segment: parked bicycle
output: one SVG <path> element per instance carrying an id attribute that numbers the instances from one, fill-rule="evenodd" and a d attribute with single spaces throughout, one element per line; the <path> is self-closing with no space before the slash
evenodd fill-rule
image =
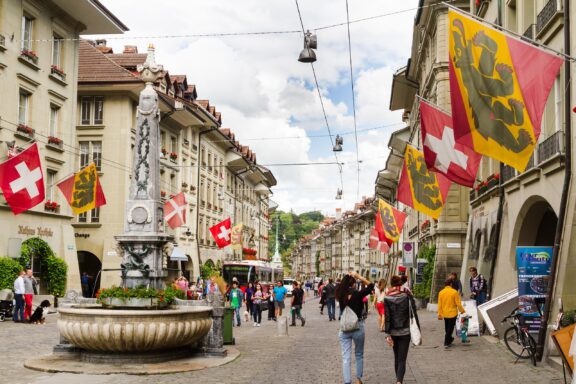
<path id="1" fill-rule="evenodd" d="M 530 359 L 535 367 L 537 365 L 536 346 L 535 340 L 529 332 L 529 328 L 523 324 L 521 315 L 518 312 L 518 307 L 513 312 L 502 320 L 502 323 L 507 322 L 511 325 L 504 333 L 504 343 L 511 352 L 511 353 L 517 357 L 515 363 L 520 359 Z"/>

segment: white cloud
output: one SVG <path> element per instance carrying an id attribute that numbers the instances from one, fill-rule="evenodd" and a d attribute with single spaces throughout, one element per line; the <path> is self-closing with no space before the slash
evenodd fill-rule
<path id="1" fill-rule="evenodd" d="M 259 164 L 322 162 L 334 162 L 329 137 L 316 138 L 306 137 L 326 134 L 325 124 L 310 66 L 296 61 L 302 46 L 302 34 L 290 34 L 220 37 L 160 38 L 155 36 L 267 31 L 300 30 L 300 24 L 294 3 L 289 1 L 247 0 L 192 1 L 164 0 L 160 6 L 153 0 L 100 0 L 132 30 L 121 39 L 108 39 L 117 53 L 126 44 L 137 44 L 142 52 L 149 41 L 157 48 L 157 59 L 172 74 L 187 74 L 189 83 L 197 85 L 200 99 L 208 99 L 222 114 L 223 126 L 231 128 L 241 142 L 256 151 Z M 391 81 L 394 71 L 405 64 L 410 50 L 414 10 L 351 25 L 352 46 L 355 77 L 358 128 L 378 126 L 401 122 L 401 114 L 388 111 Z M 293 209 L 297 212 L 318 209 L 331 214 L 337 206 L 349 210 L 356 201 L 356 155 L 353 135 L 345 135 L 344 151 L 337 155 L 343 163 L 344 199 L 340 201 L 334 199 L 340 180 L 337 165 L 270 167 L 279 181 L 273 198 L 284 210 Z M 328 89 L 346 90 L 349 86 L 349 60 L 346 25 L 318 31 L 318 60 L 315 65 L 330 125 L 334 132 L 351 131 L 353 127 L 351 104 L 346 95 L 329 94 Z M 376 172 L 384 166 L 390 132 L 401 127 L 397 126 L 358 134 L 361 165 L 360 196 L 373 194 Z M 346 21 L 345 3 L 331 0 L 299 0 L 305 27 L 310 29 Z M 370 2 L 359 0 L 349 0 L 351 20 L 417 7 L 417 0 Z M 251 140 L 271 137 L 284 138 L 280 140 Z M 146 39 L 132 39 L 139 36 L 152 36 Z"/>

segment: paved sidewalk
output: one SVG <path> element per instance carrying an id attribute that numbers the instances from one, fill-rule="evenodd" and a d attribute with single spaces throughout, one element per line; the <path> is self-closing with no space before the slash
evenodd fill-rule
<path id="1" fill-rule="evenodd" d="M 52 374 L 23 369 L 22 362 L 29 357 L 51 353 L 52 346 L 59 340 L 56 325 L 57 315 L 49 315 L 46 325 L 13 324 L 10 320 L 0 324 L 0 355 L 2 359 L 0 366 L 0 383 L 21 384 L 157 384 L 161 383 L 242 384 L 269 383 L 292 384 L 327 384 L 342 383 L 340 348 L 338 341 L 338 322 L 328 322 L 326 315 L 320 317 L 317 300 L 309 299 L 303 310 L 308 319 L 305 327 L 289 327 L 289 337 L 276 337 L 276 323 L 266 320 L 267 313 L 263 312 L 263 322 L 260 328 L 254 327 L 249 323 L 234 329 L 237 346 L 242 354 L 236 361 L 220 367 L 199 371 L 177 374 L 150 376 L 113 375 L 99 376 L 68 374 Z M 423 336 L 423 346 L 410 348 L 408 370 L 404 383 L 467 383 L 474 384 L 523 383 L 562 384 L 561 373 L 542 363 L 536 369 L 525 360 L 514 364 L 514 358 L 502 344 L 489 342 L 484 338 L 473 337 L 471 345 L 455 345 L 453 349 L 447 351 L 442 348 L 443 326 L 433 313 L 420 312 Z M 364 384 L 395 383 L 392 351 L 386 344 L 382 333 L 378 332 L 375 317 L 372 312 L 367 321 Z"/>

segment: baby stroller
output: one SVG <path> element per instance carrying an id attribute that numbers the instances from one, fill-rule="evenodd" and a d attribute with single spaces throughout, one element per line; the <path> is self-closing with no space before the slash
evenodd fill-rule
<path id="1" fill-rule="evenodd" d="M 12 291 L 8 289 L 0 290 L 0 321 L 4 321 L 6 317 L 12 318 L 13 314 L 14 307 L 13 300 L 14 296 Z"/>

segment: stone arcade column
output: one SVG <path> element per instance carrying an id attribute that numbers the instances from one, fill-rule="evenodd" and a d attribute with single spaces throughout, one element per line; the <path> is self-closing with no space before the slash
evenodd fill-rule
<path id="1" fill-rule="evenodd" d="M 167 272 L 164 268 L 163 253 L 165 247 L 173 238 L 162 231 L 163 205 L 160 199 L 160 146 L 159 142 L 160 136 L 159 124 L 160 116 L 158 104 L 158 96 L 152 85 L 162 76 L 163 67 L 155 62 L 154 48 L 151 44 L 148 49 L 148 55 L 144 64 L 138 66 L 138 72 L 145 83 L 145 87 L 140 94 L 137 115 L 136 140 L 134 150 L 134 157 L 129 198 L 125 207 L 124 233 L 115 237 L 122 251 L 122 282 L 124 287 L 135 287 L 141 285 L 157 288 L 163 288 Z"/>

